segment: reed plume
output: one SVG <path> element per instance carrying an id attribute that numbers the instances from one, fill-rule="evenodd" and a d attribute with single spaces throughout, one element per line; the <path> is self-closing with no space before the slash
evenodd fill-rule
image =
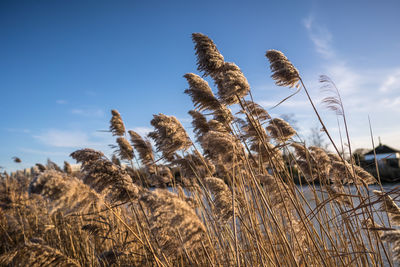
<path id="1" fill-rule="evenodd" d="M 343 116 L 344 114 L 344 109 L 340 94 L 335 84 L 329 77 L 325 75 L 321 75 L 319 81 L 319 82 L 323 84 L 321 88 L 322 91 L 325 92 L 332 94 L 331 96 L 328 96 L 323 99 L 322 102 L 327 108 L 333 111 L 339 116 Z"/>
<path id="2" fill-rule="evenodd" d="M 121 166 L 121 163 L 119 158 L 114 154 L 113 154 L 111 158 L 111 162 L 116 165 L 119 166 Z"/>
<path id="3" fill-rule="evenodd" d="M 72 168 L 70 164 L 66 161 L 64 161 L 64 169 L 63 167 L 64 172 L 68 174 L 72 174 Z"/>
<path id="4" fill-rule="evenodd" d="M 166 166 L 155 166 L 154 164 L 153 168 L 150 168 L 150 175 L 148 178 L 149 184 L 155 187 L 166 187 L 167 184 L 171 182 L 174 178 L 170 169 Z"/>
<path id="5" fill-rule="evenodd" d="M 187 89 L 183 92 L 191 96 L 193 104 L 197 108 L 201 111 L 206 109 L 211 110 L 218 110 L 221 105 L 213 93 L 207 82 L 197 75 L 192 73 L 188 73 L 184 75 L 189 85 L 189 89 Z"/>
<path id="6" fill-rule="evenodd" d="M 250 90 L 250 87 L 246 78 L 240 69 L 235 63 L 225 62 L 223 66 L 216 73 L 212 74 L 212 76 L 218 88 L 218 95 L 221 102 L 226 105 L 231 105 L 239 103 L 239 98 L 242 98 L 248 94 Z"/>
<path id="7" fill-rule="evenodd" d="M 132 130 L 129 130 L 128 133 L 129 133 L 131 142 L 138 153 L 139 153 L 139 157 L 141 161 L 141 163 L 147 166 L 153 164 L 154 164 L 154 157 L 153 150 L 151 144 L 148 140 L 143 139 L 138 133 Z"/>
<path id="8" fill-rule="evenodd" d="M 384 231 L 382 235 L 381 236 L 382 241 L 385 241 L 392 244 L 392 251 L 393 259 L 399 263 L 400 263 L 400 230 L 392 230 L 388 231 Z"/>
<path id="9" fill-rule="evenodd" d="M 233 216 L 232 201 L 232 193 L 228 186 L 222 179 L 214 177 L 207 177 L 204 181 L 211 192 L 213 196 L 213 208 L 212 206 L 213 211 L 217 216 L 218 219 L 222 222 L 226 222 Z"/>
<path id="10" fill-rule="evenodd" d="M 155 142 L 158 151 L 161 151 L 164 157 L 165 158 L 170 161 L 174 159 L 174 153 L 178 150 L 185 150 L 189 148 L 192 144 L 185 130 L 181 124 L 176 117 L 172 116 L 167 116 L 161 113 L 158 115 L 153 115 L 154 118 L 151 122 L 155 129 L 155 131 L 149 133 L 148 136 L 152 138 Z"/>
<path id="11" fill-rule="evenodd" d="M 133 149 L 128 140 L 123 137 L 118 137 L 116 141 L 117 141 L 119 147 L 118 152 L 119 155 L 122 160 L 132 160 L 134 156 L 134 154 Z"/>
<path id="12" fill-rule="evenodd" d="M 102 206 L 103 200 L 101 196 L 89 187 L 76 178 L 65 173 L 53 170 L 48 170 L 33 179 L 29 186 L 29 194 L 39 194 L 45 197 L 51 201 L 52 212 L 60 210 L 65 213 L 72 212 L 84 212 L 96 210 L 98 207 Z"/>
<path id="13" fill-rule="evenodd" d="M 279 118 L 275 118 L 270 121 L 268 126 L 267 129 L 275 140 L 281 143 L 283 143 L 290 139 L 292 136 L 296 134 L 296 132 L 289 123 Z"/>
<path id="14" fill-rule="evenodd" d="M 200 141 L 202 136 L 207 133 L 210 129 L 210 127 L 205 116 L 201 113 L 197 111 L 193 110 L 191 110 L 188 112 L 192 117 L 192 121 L 193 131 L 195 134 L 197 141 L 201 142 Z"/>
<path id="15" fill-rule="evenodd" d="M 234 117 L 230 109 L 223 105 L 221 105 L 219 109 L 215 110 L 213 113 L 213 119 L 218 121 L 225 125 L 226 128 L 228 128 L 229 124 L 233 121 Z"/>
<path id="16" fill-rule="evenodd" d="M 121 169 L 121 167 L 114 164 L 104 157 L 103 153 L 90 149 L 82 149 L 74 152 L 70 155 L 79 163 L 82 163 L 81 170 L 83 174 L 83 183 L 87 184 L 100 193 L 107 189 L 108 189 L 109 197 L 112 201 L 124 201 L 138 198 L 139 187 L 132 183 L 132 180 L 126 171 Z"/>
<path id="17" fill-rule="evenodd" d="M 198 70 L 202 72 L 206 75 L 209 75 L 214 73 L 223 66 L 224 62 L 224 57 L 221 55 L 216 46 L 211 39 L 207 36 L 201 33 L 192 33 L 192 39 L 195 44 L 195 48 L 196 52 Z"/>
<path id="18" fill-rule="evenodd" d="M 42 172 L 46 170 L 46 167 L 43 165 L 39 163 L 34 164 L 36 165 L 40 173 L 41 172 Z"/>
<path id="19" fill-rule="evenodd" d="M 221 159 L 225 163 L 231 163 L 235 160 L 236 154 L 240 148 L 240 142 L 233 136 L 225 132 L 209 131 L 202 139 L 201 145 L 204 151 L 204 154 L 211 159 L 215 163 L 220 163 Z"/>
<path id="20" fill-rule="evenodd" d="M 14 157 L 12 158 L 15 163 L 20 163 L 23 161 L 18 157 Z"/>
<path id="21" fill-rule="evenodd" d="M 31 242 L 29 241 L 15 250 L 7 253 L 0 256 L 0 265 L 5 266 L 30 266 L 34 267 L 45 266 L 76 267 L 81 266 L 78 262 L 64 255 L 60 251 L 45 244 Z"/>
<path id="22" fill-rule="evenodd" d="M 271 76 L 275 81 L 278 86 L 299 87 L 299 83 L 300 77 L 298 71 L 281 51 L 273 50 L 267 50 L 266 56 L 270 62 L 270 68 L 272 72 Z"/>
<path id="23" fill-rule="evenodd" d="M 112 132 L 113 136 L 123 136 L 125 133 L 125 127 L 120 114 L 117 110 L 111 110 L 112 117 L 110 121 L 110 131 Z"/>
<path id="24" fill-rule="evenodd" d="M 400 226 L 400 209 L 393 199 L 390 195 L 384 192 L 377 190 L 373 190 L 373 193 L 379 197 L 379 199 L 378 200 L 382 202 L 381 205 L 381 209 L 382 211 L 386 211 L 389 215 L 392 223 L 398 226 Z"/>
<path id="25" fill-rule="evenodd" d="M 181 175 L 186 178 L 192 179 L 197 178 L 203 178 L 207 176 L 212 175 L 215 171 L 215 167 L 210 160 L 203 157 L 198 151 L 194 151 L 193 153 L 189 153 L 183 157 L 179 157 L 172 162 L 180 167 Z"/>
<path id="26" fill-rule="evenodd" d="M 248 112 L 255 120 L 260 122 L 261 123 L 266 121 L 267 120 L 271 119 L 270 115 L 269 114 L 263 107 L 256 103 L 252 101 L 245 101 L 247 100 L 243 101 L 243 105 L 246 111 L 242 110 L 238 113 L 243 113 Z"/>
<path id="27" fill-rule="evenodd" d="M 157 190 L 143 194 L 140 199 L 150 211 L 150 216 L 149 221 L 151 231 L 155 239 L 157 239 L 159 245 L 164 254 L 168 257 L 174 258 L 183 255 L 184 251 L 190 253 L 198 253 L 203 250 L 201 242 L 205 237 L 205 227 L 196 214 L 195 210 L 187 203 L 179 198 L 177 195 L 172 193 L 167 190 L 157 189 Z"/>

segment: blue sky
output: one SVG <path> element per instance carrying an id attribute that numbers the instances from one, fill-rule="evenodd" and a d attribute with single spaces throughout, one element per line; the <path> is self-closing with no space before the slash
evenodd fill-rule
<path id="1" fill-rule="evenodd" d="M 383 143 L 400 149 L 400 32 L 400 1 L 172 1 L 2 1 L 0 3 L 0 91 L 1 95 L 0 164 L 9 171 L 31 166 L 37 162 L 45 163 L 48 158 L 60 164 L 65 160 L 74 161 L 67 155 L 79 148 L 90 147 L 110 153 L 108 145 L 114 143 L 111 134 L 100 131 L 108 129 L 111 108 L 119 110 L 127 127 L 143 134 L 149 131 L 152 114 L 163 113 L 177 116 L 185 126 L 190 126 L 190 118 L 186 111 L 192 108 L 190 98 L 182 92 L 187 88 L 183 74 L 190 72 L 197 73 L 191 33 L 202 32 L 212 38 L 227 61 L 235 62 L 242 70 L 251 85 L 255 100 L 267 108 L 272 115 L 293 114 L 302 135 L 307 136 L 309 129 L 318 124 L 303 92 L 273 110 L 269 109 L 293 91 L 287 88 L 274 86 L 264 52 L 269 49 L 281 49 L 299 70 L 314 99 L 318 104 L 325 95 L 320 92 L 319 75 L 326 74 L 335 81 L 342 95 L 350 127 L 351 144 L 353 148 L 371 148 L 368 121 L 370 115 L 376 143 L 379 135 Z M 338 128 L 335 114 L 317 105 L 331 132 L 338 141 Z M 19 156 L 23 161 L 19 166 L 11 161 L 13 156 Z"/>

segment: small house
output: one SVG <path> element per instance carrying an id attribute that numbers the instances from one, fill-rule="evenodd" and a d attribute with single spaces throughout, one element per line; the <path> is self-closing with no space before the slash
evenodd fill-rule
<path id="1" fill-rule="evenodd" d="M 379 144 L 380 145 L 375 148 L 376 159 L 379 165 L 384 165 L 392 167 L 399 168 L 400 166 L 400 151 L 385 145 Z M 364 158 L 366 162 L 373 162 L 375 159 L 374 150 L 372 150 L 364 154 Z"/>

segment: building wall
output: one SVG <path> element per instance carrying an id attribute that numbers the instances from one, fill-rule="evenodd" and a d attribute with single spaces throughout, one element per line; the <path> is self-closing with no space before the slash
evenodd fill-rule
<path id="1" fill-rule="evenodd" d="M 383 159 L 391 159 L 400 158 L 400 153 L 386 153 L 384 154 L 377 154 L 376 157 L 378 161 L 382 160 Z M 365 159 L 366 161 L 373 160 L 374 160 L 374 155 L 365 155 Z"/>

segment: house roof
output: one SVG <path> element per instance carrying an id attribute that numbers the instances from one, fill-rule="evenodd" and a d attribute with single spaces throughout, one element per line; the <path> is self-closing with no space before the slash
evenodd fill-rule
<path id="1" fill-rule="evenodd" d="M 395 153 L 400 152 L 400 151 L 397 150 L 385 145 L 380 144 L 380 145 L 375 148 L 375 153 L 378 154 Z M 374 150 L 372 150 L 368 152 L 363 155 L 372 155 L 374 154 Z"/>

